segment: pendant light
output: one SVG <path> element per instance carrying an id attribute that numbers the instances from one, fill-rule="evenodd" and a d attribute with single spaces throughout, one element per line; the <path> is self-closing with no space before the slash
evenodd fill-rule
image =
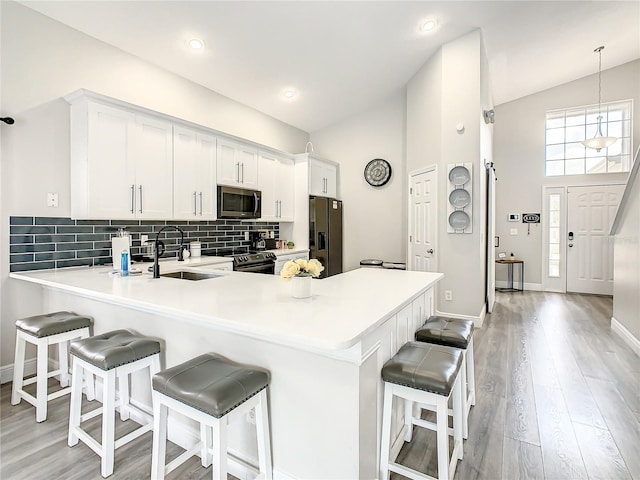
<path id="1" fill-rule="evenodd" d="M 595 149 L 598 153 L 604 148 L 609 147 L 617 141 L 617 137 L 605 137 L 602 132 L 601 125 L 602 121 L 601 108 L 601 53 L 605 46 L 600 46 L 594 50 L 594 53 L 598 53 L 599 57 L 598 74 L 598 106 L 597 129 L 596 135 L 593 138 L 582 141 L 583 145 L 588 148 Z"/>

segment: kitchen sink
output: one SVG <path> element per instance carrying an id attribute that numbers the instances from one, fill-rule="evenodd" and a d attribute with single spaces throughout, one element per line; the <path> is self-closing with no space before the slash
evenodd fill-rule
<path id="1" fill-rule="evenodd" d="M 223 275 L 212 273 L 195 272 L 187 271 L 178 271 L 174 272 L 166 273 L 159 275 L 162 277 L 181 279 L 195 281 L 215 278 L 223 276 Z"/>

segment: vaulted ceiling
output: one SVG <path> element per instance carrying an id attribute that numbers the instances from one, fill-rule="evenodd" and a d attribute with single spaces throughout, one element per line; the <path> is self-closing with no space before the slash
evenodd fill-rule
<path id="1" fill-rule="evenodd" d="M 312 132 L 355 114 L 399 91 L 441 45 L 477 28 L 481 29 L 489 62 L 494 103 L 503 103 L 597 72 L 597 57 L 592 50 L 604 44 L 603 70 L 640 58 L 640 1 L 199 1 L 51 1 L 21 1 L 20 3 L 111 45 L 308 132 Z M 437 18 L 437 27 L 429 33 L 419 33 L 418 26 L 425 18 Z M 188 47 L 188 41 L 193 38 L 203 39 L 205 47 L 197 52 Z M 295 91 L 294 99 L 286 99 L 282 93 L 289 88 Z"/>

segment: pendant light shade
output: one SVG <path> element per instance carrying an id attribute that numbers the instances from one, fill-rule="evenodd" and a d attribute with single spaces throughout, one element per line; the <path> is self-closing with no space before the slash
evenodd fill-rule
<path id="1" fill-rule="evenodd" d="M 618 139 L 615 137 L 603 136 L 602 129 L 601 101 L 601 53 L 605 46 L 600 46 L 593 51 L 599 55 L 598 76 L 598 106 L 597 129 L 596 134 L 593 138 L 582 141 L 583 145 L 588 148 L 595 149 L 598 153 L 604 148 L 606 148 L 614 144 Z"/>

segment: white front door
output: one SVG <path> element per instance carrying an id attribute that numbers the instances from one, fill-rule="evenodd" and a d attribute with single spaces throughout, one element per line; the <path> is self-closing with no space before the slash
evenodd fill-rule
<path id="1" fill-rule="evenodd" d="M 433 167 L 419 173 L 411 174 L 410 179 L 410 197 L 408 269 L 416 271 L 437 271 L 436 241 L 437 237 L 437 223 L 436 219 L 437 203 L 437 170 Z"/>
<path id="2" fill-rule="evenodd" d="M 623 185 L 608 185 L 606 186 L 585 186 L 568 188 L 567 233 L 567 291 L 572 292 L 608 295 L 613 295 L 613 242 L 609 237 L 609 233 L 624 187 Z"/>

